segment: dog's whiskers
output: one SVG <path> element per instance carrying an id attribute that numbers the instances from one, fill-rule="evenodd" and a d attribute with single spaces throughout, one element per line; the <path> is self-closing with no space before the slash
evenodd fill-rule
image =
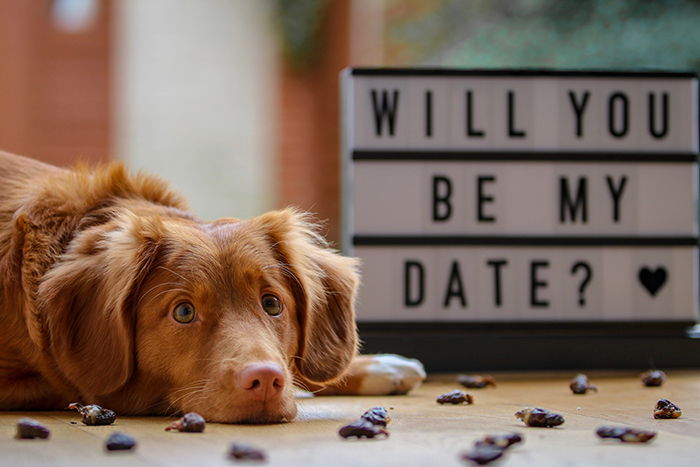
<path id="1" fill-rule="evenodd" d="M 307 392 L 308 392 L 312 393 L 313 391 L 309 388 L 305 382 L 301 380 L 296 377 L 293 377 L 292 382 L 293 385 Z"/>
<path id="2" fill-rule="evenodd" d="M 181 394 L 176 397 L 172 398 L 166 410 L 168 410 L 173 406 L 183 401 L 187 398 L 192 396 L 193 394 L 198 393 L 206 389 L 206 384 L 205 386 L 194 388 L 192 388 L 187 392 Z"/>
<path id="3" fill-rule="evenodd" d="M 155 286 L 151 287 L 148 291 L 141 295 L 138 301 L 137 302 L 137 307 L 145 297 L 153 291 L 158 288 L 161 287 L 168 285 L 180 285 L 179 283 L 175 282 L 165 282 L 157 284 Z"/>
<path id="4" fill-rule="evenodd" d="M 299 279 L 290 268 L 290 265 L 286 263 L 278 263 L 276 264 L 272 264 L 263 266 L 263 270 L 272 268 L 279 269 L 284 273 L 296 281 L 298 285 L 302 285 Z"/>
<path id="5" fill-rule="evenodd" d="M 202 379 L 183 388 L 181 388 L 172 392 L 170 402 L 168 406 L 165 410 L 166 415 L 177 403 L 186 402 L 181 405 L 187 405 L 193 403 L 187 398 L 191 398 L 194 396 L 207 391 L 207 386 L 213 381 L 210 379 Z M 177 412 L 176 407 L 174 412 Z"/>
<path id="6" fill-rule="evenodd" d="M 192 383 L 187 386 L 172 391 L 172 394 L 177 394 L 184 391 L 188 391 L 192 389 L 194 389 L 212 382 L 212 379 L 208 378 L 198 380 Z"/>
<path id="7" fill-rule="evenodd" d="M 183 407 L 191 407 L 195 405 L 200 403 L 201 401 L 205 399 L 208 394 L 207 388 L 205 386 L 204 388 L 198 389 L 191 392 L 182 397 L 179 401 Z"/>
<path id="8" fill-rule="evenodd" d="M 158 269 L 162 269 L 175 275 L 179 277 L 185 282 L 189 285 L 191 286 L 193 285 L 192 281 L 181 274 L 171 269 L 164 266 L 158 266 L 157 270 Z"/>
<path id="9" fill-rule="evenodd" d="M 312 394 L 316 394 L 324 390 L 325 386 L 319 388 L 315 390 L 313 390 L 307 386 L 305 382 L 295 379 L 293 381 L 294 386 L 295 386 L 302 390 Z"/>
<path id="10" fill-rule="evenodd" d="M 154 296 L 152 300 L 155 300 L 160 296 L 167 293 L 178 292 L 188 293 L 189 292 L 187 289 L 179 288 L 173 288 L 171 289 L 165 290 L 161 292 Z"/>

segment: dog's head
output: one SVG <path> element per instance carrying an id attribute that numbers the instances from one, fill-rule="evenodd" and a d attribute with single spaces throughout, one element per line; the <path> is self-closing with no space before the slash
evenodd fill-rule
<path id="1" fill-rule="evenodd" d="M 358 280 L 356 260 L 341 256 L 329 249 L 303 214 L 287 210 L 272 212 L 247 221 L 224 219 L 207 224 L 176 217 L 120 215 L 109 223 L 83 230 L 71 243 L 71 247 L 58 265 L 51 270 L 39 288 L 39 299 L 46 312 L 51 351 L 61 371 L 76 385 L 83 395 L 98 400 L 114 400 L 114 394 L 128 395 L 134 408 L 121 408 L 128 411 L 148 411 L 148 405 L 164 401 L 171 412 L 197 411 L 210 421 L 241 422 L 273 422 L 293 419 L 296 413 L 292 385 L 307 382 L 323 383 L 339 378 L 356 353 L 357 339 L 354 317 L 354 301 Z"/>

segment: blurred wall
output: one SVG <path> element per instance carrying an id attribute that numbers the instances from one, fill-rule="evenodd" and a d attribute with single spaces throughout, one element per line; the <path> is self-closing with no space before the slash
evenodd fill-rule
<path id="1" fill-rule="evenodd" d="M 277 69 L 278 53 L 270 2 L 266 0 L 246 1 L 214 0 L 121 0 L 115 3 L 115 135 L 115 157 L 124 159 L 131 168 L 140 168 L 157 173 L 170 181 L 175 189 L 185 194 L 194 212 L 205 219 L 224 217 L 251 217 L 275 206 L 278 182 L 274 168 L 276 132 Z"/>
<path id="2" fill-rule="evenodd" d="M 111 106 L 110 93 L 112 66 L 111 57 L 111 0 L 62 1 L 16 0 L 0 0 L 0 149 L 36 158 L 58 165 L 70 165 L 79 160 L 92 163 L 109 159 L 111 152 Z"/>
<path id="3" fill-rule="evenodd" d="M 281 188 L 278 201 L 280 205 L 293 205 L 311 212 L 323 225 L 321 232 L 336 245 L 340 237 L 340 122 L 339 72 L 349 64 L 349 0 L 314 0 L 310 2 L 323 5 L 320 24 L 315 36 L 313 49 L 305 61 L 294 61 L 288 54 L 281 67 L 280 97 L 278 105 L 279 137 L 278 155 L 279 165 L 277 176 Z M 298 28 L 309 27 L 310 19 L 296 18 Z"/>

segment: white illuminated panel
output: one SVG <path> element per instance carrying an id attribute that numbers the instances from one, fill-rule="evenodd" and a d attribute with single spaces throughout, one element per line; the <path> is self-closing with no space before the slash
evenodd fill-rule
<path id="1" fill-rule="evenodd" d="M 613 163 L 473 162 L 359 161 L 354 164 L 352 209 L 355 235 L 487 234 L 572 235 L 697 235 L 696 203 L 693 194 L 697 192 L 697 171 L 686 163 Z"/>
<path id="2" fill-rule="evenodd" d="M 691 247 L 657 248 L 609 247 L 465 247 L 356 247 L 355 252 L 363 261 L 363 286 L 360 295 L 358 320 L 368 321 L 575 321 L 638 320 L 685 321 L 695 320 L 697 297 L 697 250 Z"/>
<path id="3" fill-rule="evenodd" d="M 584 72 L 415 69 L 354 69 L 343 73 L 344 229 L 345 251 L 362 259 L 363 282 L 357 314 L 360 321 L 418 322 L 571 322 L 640 321 L 696 322 L 698 306 L 698 104 L 697 76 L 687 73 Z"/>
<path id="4" fill-rule="evenodd" d="M 352 127 L 349 142 L 355 150 L 398 150 L 402 149 L 556 151 L 697 152 L 697 81 L 693 77 L 669 79 L 641 75 L 637 78 L 550 76 L 537 77 L 523 76 L 355 76 L 348 85 L 352 97 Z"/>

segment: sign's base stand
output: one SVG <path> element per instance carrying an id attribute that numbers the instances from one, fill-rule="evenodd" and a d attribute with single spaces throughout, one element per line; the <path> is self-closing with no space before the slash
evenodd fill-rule
<path id="1" fill-rule="evenodd" d="M 362 322 L 358 324 L 363 345 L 361 353 L 395 353 L 421 360 L 429 372 L 507 371 L 542 370 L 625 369 L 645 370 L 654 367 L 659 369 L 700 367 L 700 329 L 691 322 L 651 322 L 503 323 L 452 323 Z"/>

